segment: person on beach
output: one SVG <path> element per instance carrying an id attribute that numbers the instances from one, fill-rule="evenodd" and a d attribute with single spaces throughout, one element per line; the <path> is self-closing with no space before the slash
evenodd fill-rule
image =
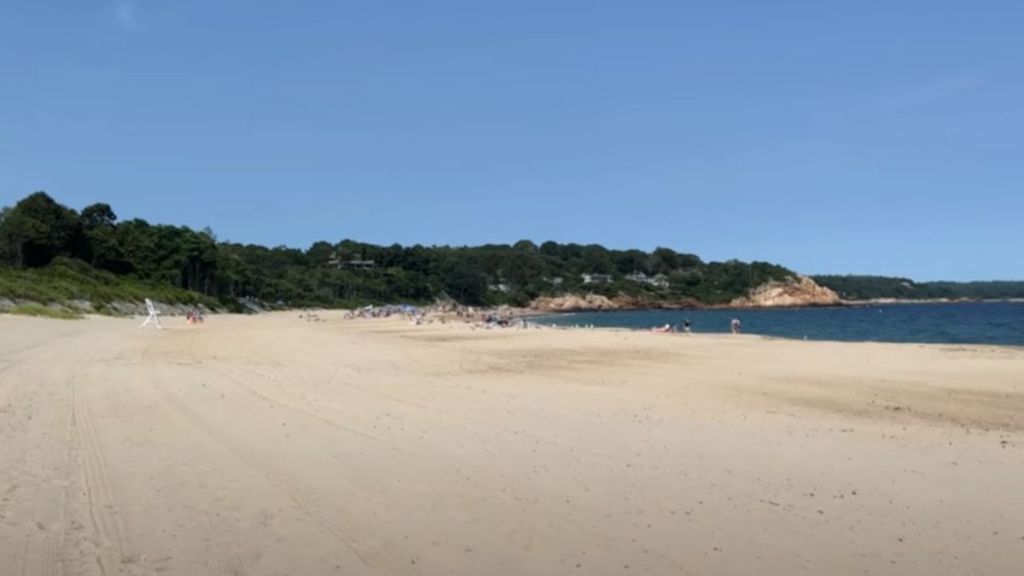
<path id="1" fill-rule="evenodd" d="M 737 318 L 733 318 L 731 321 L 731 332 L 734 334 L 739 334 L 741 331 L 741 321 Z"/>
<path id="2" fill-rule="evenodd" d="M 684 319 L 682 326 L 682 331 L 685 333 L 691 333 L 691 321 L 688 319 Z"/>

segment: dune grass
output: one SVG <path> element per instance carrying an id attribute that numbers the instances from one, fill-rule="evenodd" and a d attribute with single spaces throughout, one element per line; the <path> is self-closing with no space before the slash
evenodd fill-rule
<path id="1" fill-rule="evenodd" d="M 78 313 L 68 309 L 46 306 L 38 304 L 23 304 L 17 306 L 10 311 L 11 314 L 36 317 L 65 320 L 70 320 L 81 319 L 83 316 Z"/>
<path id="2" fill-rule="evenodd" d="M 214 310 L 221 308 L 217 301 L 197 293 L 176 288 L 168 285 L 145 282 L 125 276 L 118 276 L 105 271 L 95 269 L 84 262 L 61 258 L 45 268 L 33 269 L 18 269 L 0 266 L 0 297 L 19 302 L 35 303 L 46 306 L 55 304 L 70 309 L 79 308 L 72 303 L 78 301 L 90 303 L 98 313 L 105 313 L 108 304 L 119 302 L 141 302 L 146 298 L 169 304 L 201 305 Z"/>

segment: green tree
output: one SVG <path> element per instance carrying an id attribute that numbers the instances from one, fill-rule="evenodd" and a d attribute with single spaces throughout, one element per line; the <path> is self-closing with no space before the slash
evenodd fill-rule
<path id="1" fill-rule="evenodd" d="M 125 257 L 124 252 L 118 241 L 116 226 L 117 217 L 110 205 L 105 203 L 95 203 L 83 209 L 80 217 L 88 245 L 86 252 L 92 265 L 96 267 L 117 273 L 130 273 L 132 269 Z"/>
<path id="2" fill-rule="evenodd" d="M 80 218 L 76 212 L 59 204 L 44 192 L 36 192 L 21 200 L 6 214 L 0 227 L 0 240 L 5 246 L 11 262 L 14 266 L 36 267 L 45 266 L 58 256 L 81 257 L 87 249 Z"/>
<path id="3" fill-rule="evenodd" d="M 536 244 L 529 240 L 520 240 L 513 245 L 513 249 L 520 252 L 525 252 L 530 253 L 537 252 L 538 248 Z"/>
<path id="4" fill-rule="evenodd" d="M 451 297 L 457 301 L 469 304 L 478 305 L 484 303 L 487 290 L 487 277 L 468 261 L 462 260 L 452 263 L 444 278 L 444 290 Z"/>
<path id="5" fill-rule="evenodd" d="M 307 251 L 306 256 L 310 266 L 317 267 L 326 267 L 331 263 L 335 253 L 335 249 L 330 243 L 323 241 L 317 241 Z"/>
<path id="6" fill-rule="evenodd" d="M 81 222 L 85 229 L 88 230 L 104 227 L 110 228 L 114 226 L 117 220 L 117 217 L 110 205 L 105 203 L 95 203 L 83 209 L 81 215 Z"/>

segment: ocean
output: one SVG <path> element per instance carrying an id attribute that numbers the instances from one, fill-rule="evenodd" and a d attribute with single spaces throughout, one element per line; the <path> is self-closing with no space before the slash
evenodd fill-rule
<path id="1" fill-rule="evenodd" d="M 1024 302 L 972 302 L 968 303 L 894 304 L 820 308 L 754 309 L 732 310 L 648 310 L 605 312 L 586 312 L 550 315 L 534 318 L 535 323 L 562 326 L 585 326 L 646 329 L 667 324 L 679 327 L 685 319 L 690 319 L 693 333 L 729 333 L 731 319 L 739 318 L 744 333 L 792 339 L 962 344 L 989 344 L 1024 346 Z"/>

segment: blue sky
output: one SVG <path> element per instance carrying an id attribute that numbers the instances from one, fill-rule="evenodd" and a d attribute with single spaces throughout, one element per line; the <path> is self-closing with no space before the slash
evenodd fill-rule
<path id="1" fill-rule="evenodd" d="M 661 245 L 715 259 L 763 259 L 808 272 L 903 274 L 918 279 L 1024 279 L 1024 57 L 1024 2 L 920 2 L 446 1 L 417 2 L 126 0 L 5 0 L 0 6 L 0 201 L 5 205 L 39 188 L 77 209 L 94 201 L 109 201 L 121 217 L 213 228 L 225 240 L 306 247 L 314 240 L 351 238 L 378 243 L 469 244 L 549 239 L 648 249 Z"/>

